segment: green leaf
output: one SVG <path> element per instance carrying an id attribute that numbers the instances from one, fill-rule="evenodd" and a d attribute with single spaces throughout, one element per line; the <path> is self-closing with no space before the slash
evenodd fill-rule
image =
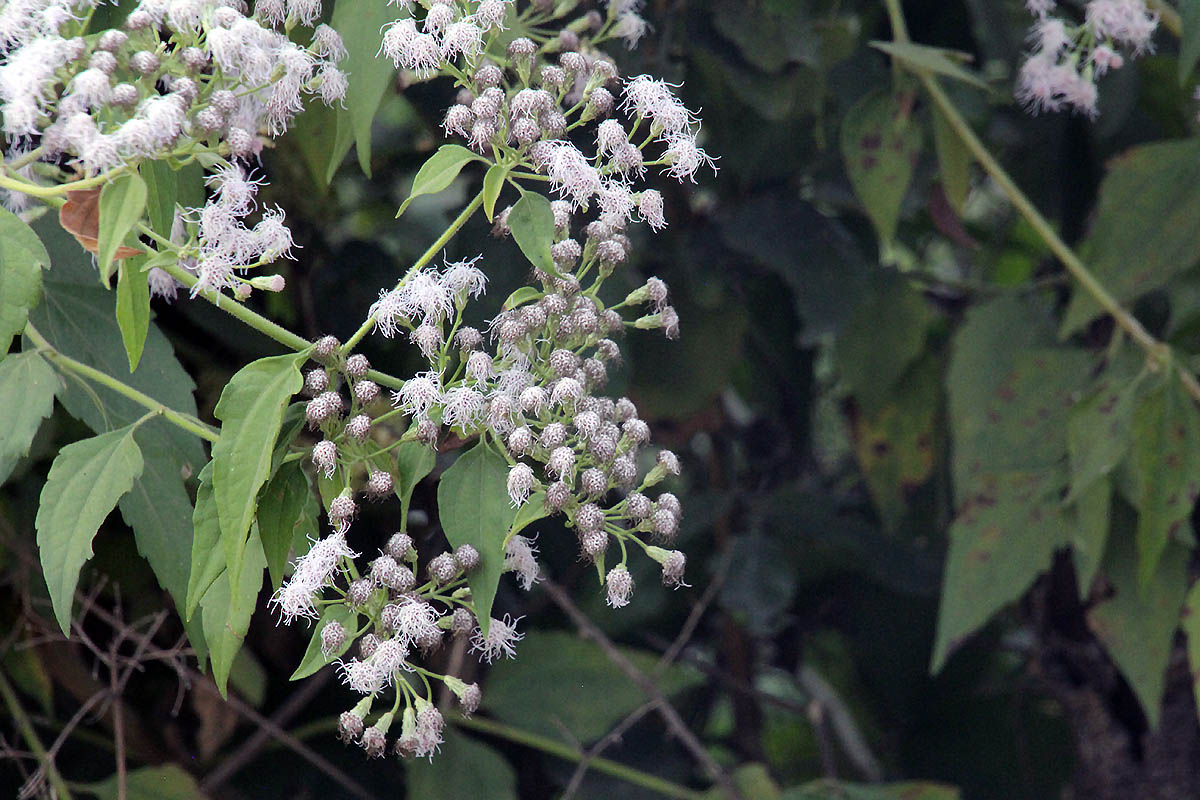
<path id="1" fill-rule="evenodd" d="M 480 442 L 461 456 L 441 477 L 437 493 L 439 515 L 445 534 L 451 546 L 455 548 L 463 544 L 471 544 L 480 553 L 480 565 L 467 576 L 480 627 L 487 635 L 491 609 L 504 562 L 503 543 L 515 515 L 507 494 L 508 462 Z"/>
<path id="2" fill-rule="evenodd" d="M 571 633 L 530 631 L 520 644 L 518 660 L 501 660 L 490 669 L 483 705 L 493 716 L 555 739 L 562 738 L 564 730 L 583 744 L 603 736 L 624 717 L 646 701 L 645 694 L 599 651 L 596 645 Z M 654 674 L 658 686 L 667 697 L 702 683 L 702 675 L 689 668 L 674 665 L 656 673 L 658 660 L 654 654 L 618 645 L 617 650 L 643 672 Z"/>
<path id="3" fill-rule="evenodd" d="M 125 800 L 205 800 L 205 796 L 194 778 L 175 764 L 163 766 L 143 767 L 129 771 L 126 776 L 126 789 Z M 87 785 L 87 791 L 95 795 L 101 800 L 116 800 L 119 796 L 117 776 L 115 774 L 104 781 Z"/>
<path id="4" fill-rule="evenodd" d="M 172 346 L 155 324 L 151 323 L 137 371 L 129 374 L 127 357 L 115 317 L 115 294 L 95 285 L 96 272 L 89 255 L 51 218 L 43 218 L 35 226 L 50 254 L 54 268 L 45 274 L 45 300 L 29 316 L 40 332 L 58 351 L 105 373 L 180 412 L 194 416 L 197 410 L 193 395 L 194 383 L 175 357 Z M 101 384 L 66 380 L 58 398 L 67 411 L 99 434 L 139 420 L 145 413 L 145 407 Z M 182 465 L 193 473 L 208 461 L 200 438 L 171 424 L 166 435 Z M 190 170 L 180 170 L 181 181 Z"/>
<path id="5" fill-rule="evenodd" d="M 1094 359 L 1087 352 L 1043 347 L 1044 342 L 1052 341 L 1051 319 L 1047 306 L 1024 298 L 1005 298 L 971 308 L 953 341 L 951 358 L 946 377 L 949 417 L 953 438 L 953 473 L 955 497 L 960 504 L 972 493 L 976 476 L 999 472 L 1056 469 L 1066 455 L 1066 417 L 1075 397 L 1086 384 Z"/>
<path id="6" fill-rule="evenodd" d="M 270 573 L 272 587 L 277 588 L 282 581 L 284 568 L 295 536 L 316 533 L 317 519 L 304 513 L 313 507 L 308 501 L 313 492 L 308 477 L 298 462 L 290 462 L 281 466 L 276 474 L 267 484 L 259 498 L 256 516 L 263 548 Z"/>
<path id="7" fill-rule="evenodd" d="M 971 56 L 965 53 L 907 42 L 871 41 L 870 46 L 887 54 L 918 75 L 930 72 L 941 75 L 984 89 L 989 88 L 982 78 L 962 67 L 962 62 L 969 60 Z"/>
<path id="8" fill-rule="evenodd" d="M 1157 386 L 1147 392 L 1134 413 L 1132 430 L 1133 436 L 1132 465 L 1139 475 L 1140 492 L 1136 503 L 1139 513 L 1136 537 L 1139 563 L 1138 574 L 1144 585 L 1155 575 L 1158 561 L 1170 540 L 1180 538 L 1179 531 L 1185 526 L 1195 504 L 1200 482 L 1200 415 L 1172 368 Z"/>
<path id="9" fill-rule="evenodd" d="M 1200 685 L 1200 582 L 1196 582 L 1187 594 L 1181 616 L 1181 624 L 1186 637 L 1186 645 L 1188 657 L 1189 670 L 1193 677 L 1194 685 Z"/>
<path id="10" fill-rule="evenodd" d="M 1187 594 L 1189 552 L 1183 546 L 1173 543 L 1163 552 L 1149 581 L 1142 581 L 1137 575 L 1142 563 L 1135 553 L 1129 530 L 1133 521 L 1116 516 L 1103 568 L 1114 590 L 1113 596 L 1088 612 L 1089 626 L 1104 645 L 1138 697 L 1151 728 L 1157 728 L 1160 717 L 1162 695 L 1175 632 L 1179 624 L 1181 607 Z"/>
<path id="11" fill-rule="evenodd" d="M 54 398 L 60 387 L 59 377 L 42 356 L 31 350 L 16 354 L 0 362 L 0 408 L 6 409 L 6 419 L 0 427 L 0 485 L 6 480 L 19 460 L 28 454 L 31 443 L 43 419 L 49 417 L 53 411 Z"/>
<path id="12" fill-rule="evenodd" d="M 179 189 L 178 185 L 179 175 L 165 160 L 147 160 L 139 164 L 139 172 L 146 186 L 147 197 L 146 208 L 152 229 L 160 236 L 170 240 Z"/>
<path id="13" fill-rule="evenodd" d="M 488 221 L 492 222 L 494 218 L 494 209 L 511 167 L 494 164 L 487 171 L 483 180 L 483 208 Z"/>
<path id="14" fill-rule="evenodd" d="M 1020 597 L 1038 574 L 1049 568 L 1054 552 L 1070 543 L 1070 529 L 1059 499 L 1066 477 L 1052 472 L 1007 472 L 982 477 L 976 481 L 976 493 L 965 502 L 949 530 L 950 542 L 945 569 L 931 669 L 936 674 L 959 644 L 1001 609 Z"/>
<path id="15" fill-rule="evenodd" d="M 120 175 L 104 185 L 99 197 L 99 223 L 97 253 L 99 269 L 106 287 L 114 269 L 113 264 L 116 252 L 135 225 L 142 217 L 146 207 L 147 197 L 147 185 L 137 173 L 130 172 Z"/>
<path id="16" fill-rule="evenodd" d="M 381 28 L 396 19 L 396 13 L 386 4 L 345 2 L 335 6 L 330 24 L 340 34 L 348 54 L 338 67 L 351 76 L 345 96 L 345 108 L 338 110 L 338 128 L 342 126 L 344 118 L 352 131 L 360 167 L 366 176 L 370 178 L 371 125 L 387 91 L 392 84 L 395 68 L 389 59 L 376 56 L 379 46 Z"/>
<path id="17" fill-rule="evenodd" d="M 414 179 L 410 195 L 401 205 L 396 216 L 402 215 L 412 201 L 418 196 L 438 193 L 449 187 L 464 166 L 471 161 L 485 161 L 481 156 L 459 145 L 448 144 L 442 146 L 422 165 Z"/>
<path id="18" fill-rule="evenodd" d="M 225 571 L 226 561 L 221 545 L 221 530 L 211 481 L 212 463 L 208 463 L 200 473 L 192 519 L 193 534 L 184 620 L 190 620 L 201 600 L 215 580 Z"/>
<path id="19" fill-rule="evenodd" d="M 1200 59 L 1200 0 L 1179 0 L 1178 4 L 1182 27 L 1179 50 L 1178 63 L 1178 79 L 1180 86 L 1186 86 L 1193 70 Z"/>
<path id="20" fill-rule="evenodd" d="M 0 360 L 4 359 L 9 349 L 12 338 L 24 329 L 30 309 L 38 304 L 42 291 L 41 267 L 50 267 L 51 260 L 37 234 L 22 220 L 7 209 L 0 207 Z"/>
<path id="21" fill-rule="evenodd" d="M 238 558 L 243 549 L 254 515 L 258 493 L 270 474 L 271 456 L 289 399 L 302 387 L 303 380 L 298 367 L 308 358 L 305 353 L 290 353 L 257 360 L 239 370 L 226 385 L 214 410 L 214 415 L 223 422 L 220 435 L 212 450 L 214 500 L 217 507 L 227 568 L 234 577 L 238 574 Z"/>
<path id="22" fill-rule="evenodd" d="M 1166 284 L 1171 277 L 1191 267 L 1200 259 L 1200 227 L 1194 224 L 1200 213 L 1200 193 L 1194 189 L 1200 181 L 1200 141 L 1190 138 L 1134 147 L 1109 162 L 1109 171 L 1100 187 L 1099 200 L 1090 231 L 1078 251 L 1095 276 L 1121 304 Z M 1061 326 L 1061 336 L 1071 335 L 1103 312 L 1097 301 L 1083 289 L 1075 290 Z"/>
<path id="23" fill-rule="evenodd" d="M 542 296 L 543 290 L 533 286 L 523 286 L 512 292 L 502 305 L 502 310 L 509 310 L 523 305 L 533 300 Z"/>
<path id="24" fill-rule="evenodd" d="M 868 295 L 858 307 L 847 326 L 837 338 L 835 355 L 839 373 L 849 386 L 860 406 L 873 415 L 894 401 L 894 388 L 909 367 L 922 353 L 928 328 L 937 318 L 926 299 L 901 279 L 884 272 L 874 283 Z M 881 330 L 889 332 L 885 338 L 878 335 Z"/>
<path id="25" fill-rule="evenodd" d="M 243 642 L 261 589 L 266 562 L 257 530 L 253 530 L 237 560 L 239 564 L 235 591 L 231 591 L 230 571 L 225 572 L 213 582 L 201 602 L 204 635 L 209 646 L 214 680 L 222 696 L 226 697 L 226 686 L 233 661 Z"/>
<path id="26" fill-rule="evenodd" d="M 503 553 L 509 540 L 534 522 L 547 517 L 549 513 L 545 506 L 545 490 L 537 490 L 531 494 L 517 510 L 511 526 L 504 539 Z"/>
<path id="27" fill-rule="evenodd" d="M 135 371 L 144 348 L 150 321 L 150 292 L 147 278 L 140 268 L 146 259 L 143 255 L 119 261 L 116 306 L 116 318 L 128 358 L 130 372 Z"/>
<path id="28" fill-rule="evenodd" d="M 537 268 L 553 276 L 562 277 L 554 264 L 551 250 L 555 234 L 554 217 L 548 198 L 535 192 L 524 192 L 509 213 L 507 221 L 513 237 L 528 260 Z"/>
<path id="29" fill-rule="evenodd" d="M 1092 584 L 1103 559 L 1109 535 L 1112 500 L 1112 482 L 1107 476 L 1091 483 L 1077 498 L 1070 510 L 1072 535 L 1071 539 L 1072 557 L 1076 573 L 1078 590 L 1081 601 L 1085 601 L 1090 596 Z"/>
<path id="30" fill-rule="evenodd" d="M 69 635 L 72 602 L 81 567 L 92 554 L 92 541 L 104 520 L 142 472 L 143 462 L 140 451 L 133 438 L 134 426 L 127 427 L 70 444 L 61 450 L 51 466 L 47 481 L 42 490 L 35 524 L 42 568 L 56 617 L 64 634 Z"/>
<path id="31" fill-rule="evenodd" d="M 315 673 L 344 654 L 354 643 L 353 633 L 358 629 L 359 615 L 346 604 L 336 603 L 325 607 L 316 625 L 305 653 L 299 665 L 289 679 L 293 681 L 305 678 Z M 333 621 L 339 624 L 347 631 L 344 643 L 327 657 L 322 653 L 322 632 L 325 626 Z"/>
<path id="32" fill-rule="evenodd" d="M 934 470 L 936 445 L 939 431 L 936 424 L 941 408 L 941 361 L 935 357 L 927 357 L 916 363 L 892 389 L 889 401 L 880 407 L 866 406 L 853 419 L 855 452 L 873 502 L 887 530 L 896 531 L 906 513 L 908 495 L 926 482 Z"/>
<path id="33" fill-rule="evenodd" d="M 185 467 L 167 435 L 172 425 L 164 419 L 154 419 L 143 424 L 134 435 L 144 460 L 144 469 L 128 493 L 121 498 L 118 505 L 124 520 L 133 530 L 138 551 L 149 563 L 161 587 L 170 594 L 182 618 L 185 606 L 190 575 L 190 556 L 193 545 L 193 509 L 181 470 Z M 207 650 L 199 620 L 185 621 L 185 629 L 201 664 L 206 660 Z"/>
<path id="34" fill-rule="evenodd" d="M 1071 488 L 1068 501 L 1078 498 L 1097 481 L 1111 473 L 1124 458 L 1132 442 L 1133 415 L 1146 373 L 1142 368 L 1144 360 L 1131 353 L 1114 361 L 1097 379 L 1091 394 L 1072 409 L 1068 415 L 1067 441 L 1071 467 Z"/>
<path id="35" fill-rule="evenodd" d="M 842 122 L 840 141 L 848 176 L 857 196 L 875 227 L 881 240 L 889 243 L 894 237 L 903 201 L 922 145 L 921 129 L 894 95 L 876 91 L 867 95 L 848 111 Z"/>
<path id="36" fill-rule="evenodd" d="M 402 443 L 395 448 L 396 461 L 393 477 L 393 490 L 401 502 L 401 530 L 407 530 L 407 520 L 413 492 L 415 488 L 433 469 L 436 463 L 436 452 L 424 444 L 414 441 Z"/>
<path id="37" fill-rule="evenodd" d="M 940 108 L 935 107 L 933 114 L 933 127 L 935 148 L 937 156 L 942 187 L 948 201 L 955 212 L 962 215 L 970 186 L 970 167 L 972 159 L 968 149 L 962 140 L 949 124 Z"/>
<path id="38" fill-rule="evenodd" d="M 747 763 L 733 769 L 729 776 L 730 780 L 742 798 L 753 798 L 753 800 L 782 800 L 783 795 L 764 764 Z M 701 796 L 705 800 L 734 800 L 733 795 L 719 785 L 711 788 Z"/>
<path id="39" fill-rule="evenodd" d="M 448 729 L 439 755 L 427 760 L 416 759 L 406 762 L 405 767 L 408 800 L 461 800 L 468 798 L 486 796 L 487 800 L 514 800 L 518 797 L 516 772 L 506 759 L 493 748 L 469 738 L 452 729 Z"/>

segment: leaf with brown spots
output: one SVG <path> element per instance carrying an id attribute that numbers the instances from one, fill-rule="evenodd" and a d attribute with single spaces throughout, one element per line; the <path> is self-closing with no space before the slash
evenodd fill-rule
<path id="1" fill-rule="evenodd" d="M 1066 484 L 1065 470 L 994 472 L 977 478 L 975 493 L 964 503 L 952 524 L 931 671 L 937 672 L 950 654 L 973 632 L 986 623 L 996 612 L 1021 597 L 1036 577 L 1050 566 L 1054 552 L 1071 543 L 1071 528 L 1060 499 Z"/>
<path id="2" fill-rule="evenodd" d="M 1171 368 L 1159 383 L 1145 394 L 1134 413 L 1131 461 L 1139 519 L 1136 534 L 1139 580 L 1144 587 L 1155 574 L 1158 562 L 1170 540 L 1187 541 L 1191 537 L 1186 527 L 1200 488 L 1200 413 Z"/>
<path id="3" fill-rule="evenodd" d="M 848 111 L 842 123 L 840 142 L 848 176 L 860 201 L 882 240 L 890 241 L 894 236 L 902 204 L 922 147 L 922 131 L 906 110 L 911 103 L 904 104 L 898 96 L 880 92 L 874 92 L 867 95 Z"/>
<path id="4" fill-rule="evenodd" d="M 99 200 L 101 188 L 67 192 L 67 201 L 60 209 L 60 223 L 63 228 L 74 236 L 82 247 L 94 255 L 98 254 L 99 218 Z M 120 260 L 143 254 L 144 250 L 121 245 L 116 248 L 115 260 Z"/>

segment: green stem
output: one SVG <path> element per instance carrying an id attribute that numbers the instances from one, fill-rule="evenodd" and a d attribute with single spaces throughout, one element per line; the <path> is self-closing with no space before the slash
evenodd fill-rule
<path id="1" fill-rule="evenodd" d="M 450 240 L 482 205 L 483 199 L 482 189 L 470 202 L 443 233 L 409 269 L 397 283 L 397 287 L 412 274 L 426 265 Z M 372 314 L 347 341 L 342 347 L 342 354 L 349 354 L 353 349 L 371 330 L 376 322 Z M 398 385 L 391 388 L 400 388 Z"/>
<path id="2" fill-rule="evenodd" d="M 530 747 L 560 758 L 577 763 L 585 760 L 585 755 L 574 748 L 560 742 L 488 719 L 455 717 L 451 721 L 458 726 L 488 734 Z M 682 800 L 702 800 L 707 795 L 612 760 L 596 757 L 587 760 L 589 768 L 664 795 Z"/>
<path id="3" fill-rule="evenodd" d="M 43 186 L 11 178 L 0 174 L 0 187 L 32 196 L 42 198 L 64 195 L 68 192 L 92 188 L 103 185 L 126 169 L 122 167 L 94 177 L 66 183 L 49 186 Z"/>
<path id="4" fill-rule="evenodd" d="M 1169 368 L 1172 360 L 1169 346 L 1153 337 L 1130 312 L 1125 309 L 1063 240 L 978 137 L 930 72 L 917 69 L 915 73 L 947 121 L 975 158 L 1068 271 L 1129 336 L 1155 360 Z M 892 25 L 895 42 L 907 43 L 909 39 L 899 0 L 884 0 Z M 1195 400 L 1200 403 L 1200 384 L 1190 371 L 1178 370 L 1179 379 Z"/>
<path id="5" fill-rule="evenodd" d="M 2 670 L 0 670 L 0 695 L 21 732 L 32 753 L 42 762 L 47 778 L 61 800 L 71 800 L 72 796 L 64 780 L 38 737 L 28 716 L 21 705 L 15 691 Z"/>
<path id="6" fill-rule="evenodd" d="M 210 442 L 217 442 L 220 433 L 192 416 L 176 411 L 138 390 L 101 371 L 61 353 L 50 344 L 31 323 L 27 323 L 24 332 L 36 345 L 39 352 L 54 363 L 90 380 L 105 386 L 147 409 L 151 415 L 160 415 L 177 426 Z"/>
<path id="7" fill-rule="evenodd" d="M 1180 38 L 1182 34 L 1182 20 L 1179 12 L 1164 0 L 1146 0 L 1146 6 L 1151 10 L 1159 14 L 1160 24 L 1177 38 Z"/>

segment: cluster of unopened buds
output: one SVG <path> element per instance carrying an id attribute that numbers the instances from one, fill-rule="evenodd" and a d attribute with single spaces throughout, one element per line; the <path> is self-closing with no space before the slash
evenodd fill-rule
<path id="1" fill-rule="evenodd" d="M 1158 16 L 1147 9 L 1143 0 L 1090 0 L 1086 3 L 1083 22 L 1075 24 L 1054 13 L 1057 4 L 1052 0 L 1026 0 L 1026 5 L 1036 20 L 1031 32 L 1032 51 L 1021 67 L 1016 94 L 1019 100 L 1032 110 L 1057 111 L 1067 109 L 1092 117 L 1096 117 L 1098 96 L 1096 81 L 1111 69 L 1118 69 L 1124 65 L 1123 48 L 1136 56 L 1152 48 L 1152 37 L 1158 23 Z"/>

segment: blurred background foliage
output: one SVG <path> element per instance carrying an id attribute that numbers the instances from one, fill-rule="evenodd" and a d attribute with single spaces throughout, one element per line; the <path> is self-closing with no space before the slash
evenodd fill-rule
<path id="1" fill-rule="evenodd" d="M 651 672 L 698 601 L 707 603 L 676 665 L 654 675 L 714 758 L 733 772 L 745 799 L 851 798 L 1193 797 L 1200 782 L 1196 715 L 1182 645 L 1143 608 L 1110 613 L 1103 644 L 1087 618 L 1097 601 L 1084 579 L 1131 542 L 1133 510 L 1115 502 L 1110 547 L 1071 559 L 1030 509 L 1000 508 L 1000 528 L 1037 555 L 1024 572 L 968 575 L 966 587 L 1003 611 L 993 621 L 965 606 L 959 632 L 981 631 L 934 647 L 949 528 L 963 503 L 967 447 L 984 459 L 1023 459 L 1068 435 L 1065 411 L 1054 406 L 1101 357 L 1112 328 L 1080 300 L 1039 238 L 950 140 L 921 96 L 907 95 L 912 127 L 901 135 L 903 193 L 889 211 L 886 185 L 863 201 L 848 176 L 855 126 L 871 126 L 864 97 L 891 103 L 894 73 L 886 56 L 866 43 L 892 38 L 883 5 L 872 0 L 651 0 L 646 13 L 655 30 L 638 51 L 613 53 L 624 76 L 649 72 L 672 81 L 704 121 L 704 144 L 721 168 L 694 188 L 663 184 L 670 227 L 652 238 L 637 227 L 633 261 L 609 286 L 614 299 L 656 274 L 670 285 L 684 326 L 679 342 L 632 330 L 611 392 L 633 397 L 661 443 L 684 457 L 682 549 L 689 553 L 690 588 L 668 593 L 646 569 L 633 606 L 611 612 L 567 535 L 539 522 L 548 570 L 634 662 Z M 966 52 L 991 90 L 945 82 L 958 107 L 1070 244 L 1085 239 L 1084 256 L 1154 332 L 1190 356 L 1200 350 L 1197 262 L 1200 160 L 1191 77 L 1178 81 L 1178 41 L 1160 32 L 1157 50 L 1102 81 L 1099 120 L 1023 114 L 1009 90 L 1031 19 L 1019 0 L 910 0 L 904 4 L 913 41 Z M 455 730 L 433 763 L 370 762 L 333 740 L 333 721 L 348 699 L 325 674 L 298 703 L 299 685 L 285 681 L 307 646 L 304 632 L 278 628 L 261 606 L 231 680 L 242 705 L 233 711 L 196 685 L 175 706 L 178 675 L 151 664 L 125 690 L 131 753 L 149 797 L 192 797 L 198 784 L 214 798 L 343 796 L 335 780 L 274 741 L 215 785 L 212 776 L 269 717 L 379 798 L 556 798 L 573 775 L 573 764 L 486 731 Z M 448 83 L 390 84 L 371 128 L 369 156 L 338 139 L 336 112 L 314 106 L 262 161 L 271 184 L 262 199 L 285 207 L 300 249 L 284 294 L 267 296 L 261 310 L 307 336 L 351 334 L 376 295 L 439 234 L 483 176 L 467 170 L 455 185 L 393 219 L 415 172 L 437 145 Z M 641 693 L 536 590 L 527 595 L 503 581 L 497 607 L 526 619 L 519 657 L 483 675 L 485 718 L 572 746 L 594 743 L 645 701 Z M 54 450 L 79 435 L 81 426 L 61 409 L 0 493 L 4 576 L 5 669 L 46 740 L 96 689 L 85 647 L 41 641 L 29 620 L 46 613 L 29 569 L 37 497 Z M 158 323 L 196 384 L 200 415 L 208 420 L 221 387 L 238 366 L 277 349 L 201 302 L 156 307 Z M 164 597 L 117 514 L 103 527 L 89 571 L 99 602 L 134 619 L 160 608 Z M 707 778 L 650 713 L 604 755 L 682 785 L 708 786 Z M 89 722 L 65 743 L 58 759 L 98 797 L 113 797 L 110 714 Z M 449 247 L 448 258 L 483 254 L 494 302 L 522 283 L 522 264 L 478 216 Z M 961 419 L 1006 379 L 1031 416 L 1008 427 L 976 429 Z M 1100 196 L 1111 158 L 1159 139 L 1180 152 L 1141 167 Z M 1162 650 L 1157 693 L 1132 684 L 1107 651 Z M 362 349 L 379 368 L 403 376 L 421 368 L 411 351 L 369 338 Z M 656 793 L 592 770 L 573 796 L 648 798 Z M 437 539 L 433 482 L 417 487 L 414 530 Z M 43 222 L 39 229 L 65 261 L 87 259 Z M 358 530 L 391 531 L 385 516 L 368 508 Z M 1075 347 L 1056 349 L 1055 327 L 1065 314 Z M 1031 347 L 1052 355 L 1027 365 Z M 882 246 L 877 229 L 896 231 Z"/>

